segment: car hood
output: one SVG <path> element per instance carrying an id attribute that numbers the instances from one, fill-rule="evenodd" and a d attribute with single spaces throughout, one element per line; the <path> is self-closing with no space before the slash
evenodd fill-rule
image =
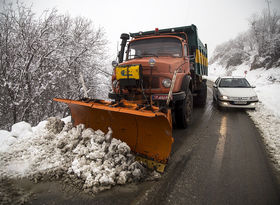
<path id="1" fill-rule="evenodd" d="M 222 96 L 223 95 L 231 97 L 249 97 L 256 96 L 256 95 L 255 91 L 251 88 L 219 88 L 219 90 Z"/>

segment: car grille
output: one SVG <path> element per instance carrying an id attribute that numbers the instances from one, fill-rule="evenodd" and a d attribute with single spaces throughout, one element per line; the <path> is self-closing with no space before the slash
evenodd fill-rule
<path id="1" fill-rule="evenodd" d="M 230 100 L 237 101 L 245 101 L 250 100 L 250 97 L 230 97 Z"/>
<path id="2" fill-rule="evenodd" d="M 245 103 L 243 104 L 236 103 L 236 101 L 230 101 L 228 102 L 232 105 L 248 105 L 252 103 L 252 102 L 249 101 L 249 102 L 242 101 Z"/>

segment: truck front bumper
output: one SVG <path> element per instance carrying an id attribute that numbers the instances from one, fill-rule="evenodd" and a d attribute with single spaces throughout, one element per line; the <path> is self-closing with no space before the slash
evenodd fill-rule
<path id="1" fill-rule="evenodd" d="M 174 101 L 183 100 L 186 96 L 185 92 L 181 91 L 182 92 L 173 93 L 172 95 L 172 99 L 170 100 Z M 153 94 L 152 96 L 152 100 L 155 101 L 166 101 L 168 97 L 168 94 Z"/>
<path id="2" fill-rule="evenodd" d="M 181 91 L 182 92 L 177 92 L 172 94 L 172 98 L 171 101 L 173 101 L 173 102 L 185 99 L 186 95 L 185 92 Z M 162 102 L 167 100 L 168 96 L 168 94 L 152 94 L 152 100 L 154 101 L 158 101 Z M 119 100 L 123 98 L 126 99 L 127 99 L 127 97 L 124 93 L 123 95 L 114 93 L 109 93 L 108 97 L 111 99 L 115 100 Z"/>

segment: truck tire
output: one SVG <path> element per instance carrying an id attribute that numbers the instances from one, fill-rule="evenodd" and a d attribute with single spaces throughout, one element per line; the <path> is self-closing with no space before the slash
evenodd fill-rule
<path id="1" fill-rule="evenodd" d="M 194 101 L 194 103 L 196 106 L 203 107 L 206 105 L 207 93 L 207 88 L 206 81 L 202 81 L 202 86 L 201 90 L 197 93 L 197 96 L 195 96 Z"/>
<path id="2" fill-rule="evenodd" d="M 193 107 L 193 97 L 191 92 L 189 88 L 187 88 L 186 95 L 185 99 L 176 103 L 175 112 L 175 119 L 177 128 L 181 128 L 184 129 L 190 125 L 192 121 Z"/>

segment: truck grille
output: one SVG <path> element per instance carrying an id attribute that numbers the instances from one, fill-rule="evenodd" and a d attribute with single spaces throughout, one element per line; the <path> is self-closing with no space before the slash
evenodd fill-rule
<path id="1" fill-rule="evenodd" d="M 144 76 L 143 79 L 143 88 L 145 89 L 149 89 L 150 85 L 150 80 L 149 76 Z M 159 77 L 152 77 L 151 89 L 152 88 L 157 88 L 161 87 L 159 85 Z"/>

